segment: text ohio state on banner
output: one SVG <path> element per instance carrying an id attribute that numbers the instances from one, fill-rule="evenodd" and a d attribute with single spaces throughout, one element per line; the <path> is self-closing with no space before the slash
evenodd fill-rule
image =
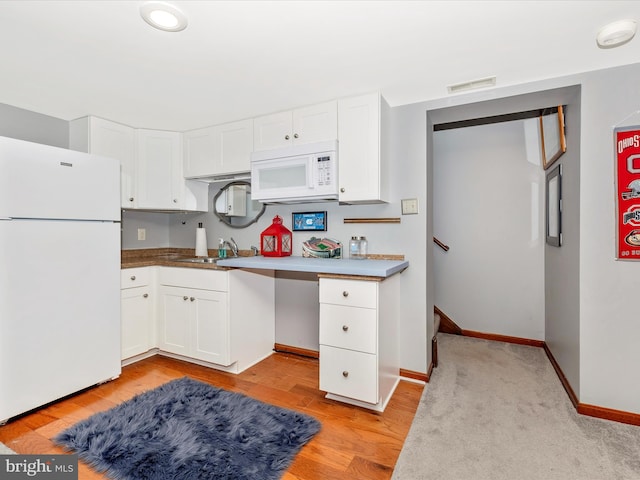
<path id="1" fill-rule="evenodd" d="M 626 127 L 615 131 L 617 167 L 617 213 L 618 217 L 616 221 L 617 227 L 617 253 L 616 258 L 623 260 L 640 260 L 640 126 L 636 127 Z"/>

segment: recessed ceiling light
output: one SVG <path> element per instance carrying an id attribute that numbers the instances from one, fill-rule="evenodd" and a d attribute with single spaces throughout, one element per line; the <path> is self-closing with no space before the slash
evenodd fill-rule
<path id="1" fill-rule="evenodd" d="M 147 23 L 155 28 L 165 31 L 174 32 L 180 31 L 185 29 L 188 23 L 186 16 L 177 8 L 169 3 L 156 1 L 149 1 L 140 6 L 140 13 L 142 17 Z"/>
<path id="2" fill-rule="evenodd" d="M 600 48 L 614 48 L 630 41 L 635 35 L 637 27 L 636 20 L 623 20 L 610 23 L 601 28 L 597 35 L 597 43 Z"/>

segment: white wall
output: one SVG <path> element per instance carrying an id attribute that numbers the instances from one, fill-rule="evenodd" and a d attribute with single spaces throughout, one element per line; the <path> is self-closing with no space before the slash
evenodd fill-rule
<path id="1" fill-rule="evenodd" d="M 538 120 L 530 119 L 439 131 L 434 133 L 434 180 L 433 195 L 435 236 L 451 247 L 448 253 L 434 247 L 435 305 L 463 329 L 531 339 L 544 340 L 544 172 L 540 164 Z"/>

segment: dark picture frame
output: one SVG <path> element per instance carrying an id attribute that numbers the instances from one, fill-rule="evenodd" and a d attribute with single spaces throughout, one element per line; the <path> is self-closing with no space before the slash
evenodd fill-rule
<path id="1" fill-rule="evenodd" d="M 315 212 L 292 212 L 292 231 L 327 231 L 327 211 L 317 211 Z"/>
<path id="2" fill-rule="evenodd" d="M 562 244 L 562 164 L 559 164 L 546 175 L 546 243 L 551 246 L 560 247 Z"/>
<path id="3" fill-rule="evenodd" d="M 542 161 L 543 168 L 547 170 L 560 156 L 566 152 L 566 141 L 565 132 L 564 111 L 563 106 L 559 105 L 558 107 L 553 109 L 550 113 L 545 113 L 544 109 L 539 117 L 540 129 L 540 134 Z"/>

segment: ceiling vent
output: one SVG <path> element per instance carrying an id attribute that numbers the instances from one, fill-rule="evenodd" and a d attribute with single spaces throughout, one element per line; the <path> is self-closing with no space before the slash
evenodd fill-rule
<path id="1" fill-rule="evenodd" d="M 465 91 L 483 88 L 492 87 L 496 85 L 496 78 L 497 77 L 493 76 L 461 83 L 447 86 L 448 93 L 451 94 L 457 93 Z"/>

